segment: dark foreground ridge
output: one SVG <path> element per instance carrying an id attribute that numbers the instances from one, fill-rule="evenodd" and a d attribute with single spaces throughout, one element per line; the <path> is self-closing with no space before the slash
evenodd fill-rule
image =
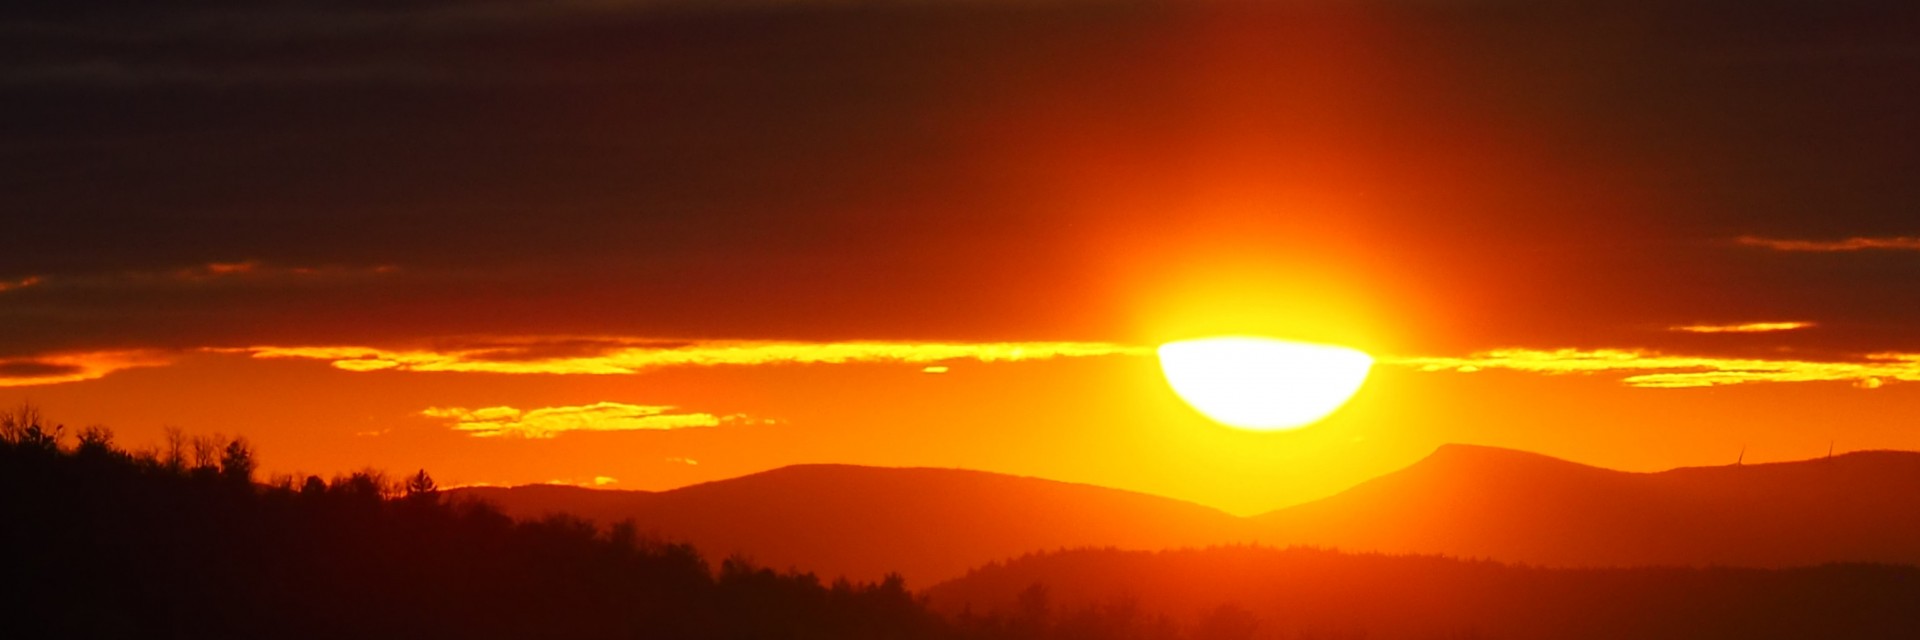
<path id="1" fill-rule="evenodd" d="M 955 616 L 989 614 L 1072 629 L 1112 627 L 1117 621 L 1167 620 L 1170 627 L 1201 630 L 1203 637 L 1268 638 L 1523 638 L 1547 640 L 1821 638 L 1919 638 L 1920 568 L 1894 565 L 1840 564 L 1788 569 L 1654 567 L 1598 569 L 1553 569 L 1439 557 L 1354 554 L 1307 548 L 1219 547 L 1165 551 L 1077 550 L 1038 554 L 980 568 L 963 578 L 938 585 L 927 592 L 934 609 Z"/>
<path id="2" fill-rule="evenodd" d="M 108 432 L 89 429 L 71 446 L 25 411 L 0 416 L 0 542 L 6 548 L 0 591 L 0 637 L 315 638 L 532 638 L 1094 640 L 1251 640 L 1257 638 L 1612 638 L 1919 637 L 1920 568 L 1846 564 L 1800 569 L 1537 569 L 1433 557 L 1354 556 L 1322 551 L 1245 547 L 1163 552 L 1072 551 L 989 566 L 917 598 L 897 576 L 870 583 L 824 582 L 812 574 L 766 570 L 738 558 L 711 565 L 690 546 L 651 541 L 631 522 L 602 527 L 566 514 L 517 522 L 483 502 L 448 499 L 423 471 L 397 484 L 372 471 L 263 485 L 253 481 L 254 455 L 244 442 L 178 438 L 158 452 L 131 454 L 113 447 Z"/>

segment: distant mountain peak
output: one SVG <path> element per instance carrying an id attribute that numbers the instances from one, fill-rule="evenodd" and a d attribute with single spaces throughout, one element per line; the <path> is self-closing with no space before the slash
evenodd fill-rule
<path id="1" fill-rule="evenodd" d="M 511 489 L 476 493 L 496 500 L 508 513 L 528 518 L 563 510 L 603 523 L 632 519 L 643 533 L 668 540 L 690 541 L 714 558 L 740 553 L 770 567 L 798 567 L 828 575 L 875 581 L 891 571 L 928 583 L 960 575 L 973 565 L 1043 549 L 1084 546 L 1147 549 L 1193 546 L 1241 538 L 1245 525 L 1239 518 L 1210 507 L 1159 496 L 1092 485 L 966 469 L 835 464 L 796 464 L 660 492 L 622 496 L 615 492 Z"/>
<path id="2" fill-rule="evenodd" d="M 1490 446 L 1458 443 L 1448 443 L 1438 447 L 1425 458 L 1401 471 L 1401 473 L 1427 471 L 1438 469 L 1450 472 L 1479 473 L 1557 469 L 1620 473 L 1538 453 Z"/>
<path id="3" fill-rule="evenodd" d="M 1006 475 L 985 471 L 957 468 L 935 467 L 906 467 L 867 465 L 844 463 L 797 463 L 774 468 L 748 475 L 742 477 L 777 475 L 818 475 L 841 474 L 876 474 L 927 472 L 951 474 L 982 475 Z"/>
<path id="4" fill-rule="evenodd" d="M 1428 457 L 1451 456 L 1507 456 L 1516 457 L 1558 459 L 1547 455 L 1523 450 L 1468 443 L 1443 443 L 1436 448 Z"/>

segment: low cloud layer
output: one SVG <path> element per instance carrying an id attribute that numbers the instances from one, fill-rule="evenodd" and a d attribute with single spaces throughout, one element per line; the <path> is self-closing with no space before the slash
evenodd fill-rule
<path id="1" fill-rule="evenodd" d="M 37 286 L 43 282 L 42 278 L 35 276 L 29 276 L 7 280 L 0 280 L 0 292 L 3 292 Z"/>
<path id="2" fill-rule="evenodd" d="M 481 372 L 487 373 L 621 375 L 662 367 L 788 364 L 900 363 L 919 364 L 954 361 L 1007 362 L 1061 358 L 1150 354 L 1150 348 L 1091 342 L 907 343 L 883 342 L 841 342 L 819 343 L 752 341 L 718 341 L 671 343 L 633 339 L 556 339 L 523 341 L 446 349 L 392 350 L 360 346 L 256 347 L 242 350 L 258 358 L 296 358 L 326 360 L 339 370 L 362 371 Z M 552 347 L 567 347 L 556 355 Z"/>
<path id="3" fill-rule="evenodd" d="M 0 387 L 31 386 L 75 382 L 97 379 L 117 371 L 139 367 L 165 366 L 174 360 L 166 353 L 149 350 L 119 350 L 94 352 L 49 354 L 22 358 L 0 359 Z"/>
<path id="4" fill-rule="evenodd" d="M 994 363 L 1109 356 L 1152 356 L 1152 348 L 1093 342 L 919 343 L 865 342 L 821 343 L 735 341 L 668 341 L 614 338 L 486 340 L 444 349 L 393 350 L 368 347 L 261 347 L 202 350 L 261 358 L 321 360 L 339 370 L 544 375 L 628 375 L 661 368 L 817 364 L 888 363 L 915 365 L 926 373 L 945 373 L 955 361 Z M 1505 348 L 1457 356 L 1380 357 L 1382 365 L 1467 373 L 1497 369 L 1542 374 L 1621 374 L 1623 383 L 1642 388 L 1692 388 L 1763 382 L 1848 382 L 1867 389 L 1895 381 L 1920 381 L 1920 353 L 1890 352 L 1868 353 L 1847 361 L 1676 354 L 1641 348 L 1563 349 Z M 428 409 L 424 415 L 454 420 L 457 429 L 483 436 L 506 435 L 541 438 L 566 430 L 626 430 L 715 426 L 725 419 L 705 414 L 673 414 L 670 407 L 602 403 L 580 407 L 553 407 L 523 411 L 510 407 Z M 0 387 L 43 385 L 93 380 L 124 369 L 172 365 L 179 353 L 155 350 L 119 350 L 0 359 Z M 1800 329 L 1813 323 L 1786 322 L 1676 326 L 1671 330 L 1698 333 L 1760 333 Z"/>
<path id="5" fill-rule="evenodd" d="M 1687 333 L 1763 333 L 1803 329 L 1815 326 L 1814 322 L 1794 321 L 1783 322 L 1758 322 L 1727 324 L 1701 324 L 1679 325 L 1669 328 L 1673 331 Z"/>
<path id="6" fill-rule="evenodd" d="M 1853 237 L 1837 240 L 1815 240 L 1770 238 L 1750 236 L 1741 236 L 1735 241 L 1742 245 L 1786 252 L 1843 252 L 1877 250 L 1920 251 L 1920 237 L 1910 236 L 1868 237 Z"/>
<path id="7" fill-rule="evenodd" d="M 1623 382 L 1631 386 L 1653 388 L 1696 388 L 1760 382 L 1848 382 L 1864 388 L 1877 388 L 1889 381 L 1920 381 L 1920 354 L 1900 353 L 1871 354 L 1858 361 L 1844 362 L 1774 359 L 1730 358 L 1665 354 L 1642 350 L 1612 349 L 1578 350 L 1501 349 L 1478 353 L 1465 357 L 1419 357 L 1394 359 L 1388 362 L 1429 371 L 1476 372 L 1486 370 L 1507 370 L 1546 374 L 1627 374 Z"/>
<path id="8" fill-rule="evenodd" d="M 298 266 L 269 264 L 255 259 L 226 262 L 211 262 L 170 269 L 112 271 L 88 274 L 48 275 L 34 275 L 0 281 L 0 293 L 31 288 L 115 290 L 142 288 L 150 289 L 195 285 L 336 282 L 347 280 L 356 280 L 399 272 L 399 267 L 392 265 L 348 266 L 344 265 Z"/>
<path id="9" fill-rule="evenodd" d="M 526 410 L 505 406 L 470 409 L 462 407 L 432 407 L 422 411 L 421 415 L 448 421 L 452 429 L 478 437 L 505 437 L 535 439 L 551 439 L 564 432 L 579 431 L 640 431 L 714 427 L 729 419 L 705 413 L 676 413 L 673 406 L 636 405 L 613 402 L 601 402 L 589 405 L 548 407 Z"/>

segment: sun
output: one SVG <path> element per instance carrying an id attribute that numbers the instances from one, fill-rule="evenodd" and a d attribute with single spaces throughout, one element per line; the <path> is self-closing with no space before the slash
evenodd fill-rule
<path id="1" fill-rule="evenodd" d="M 1255 337 L 1227 336 L 1166 343 L 1157 349 L 1162 370 L 1173 391 L 1196 410 L 1219 423 L 1239 428 L 1266 431 L 1298 428 L 1317 422 L 1340 408 L 1363 384 L 1374 360 L 1367 354 L 1350 348 Z"/>

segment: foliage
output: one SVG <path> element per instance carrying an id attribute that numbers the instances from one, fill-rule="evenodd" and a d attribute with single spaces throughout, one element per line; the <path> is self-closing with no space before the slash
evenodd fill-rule
<path id="1" fill-rule="evenodd" d="M 397 484 L 377 470 L 363 470 L 325 480 L 287 476 L 267 484 L 253 483 L 254 453 L 244 440 L 169 433 L 166 448 L 140 455 L 114 448 L 107 429 L 85 429 L 74 447 L 64 449 L 36 411 L 16 411 L 0 422 L 0 543 L 6 550 L 0 588 L 0 637 L 551 638 L 799 639 L 940 637 L 946 628 L 895 579 L 876 584 L 823 584 L 812 574 L 777 573 L 734 558 L 714 572 L 693 548 L 643 538 L 631 522 L 605 529 L 568 515 L 516 523 L 485 503 L 439 500 L 435 485 L 424 470 Z"/>

